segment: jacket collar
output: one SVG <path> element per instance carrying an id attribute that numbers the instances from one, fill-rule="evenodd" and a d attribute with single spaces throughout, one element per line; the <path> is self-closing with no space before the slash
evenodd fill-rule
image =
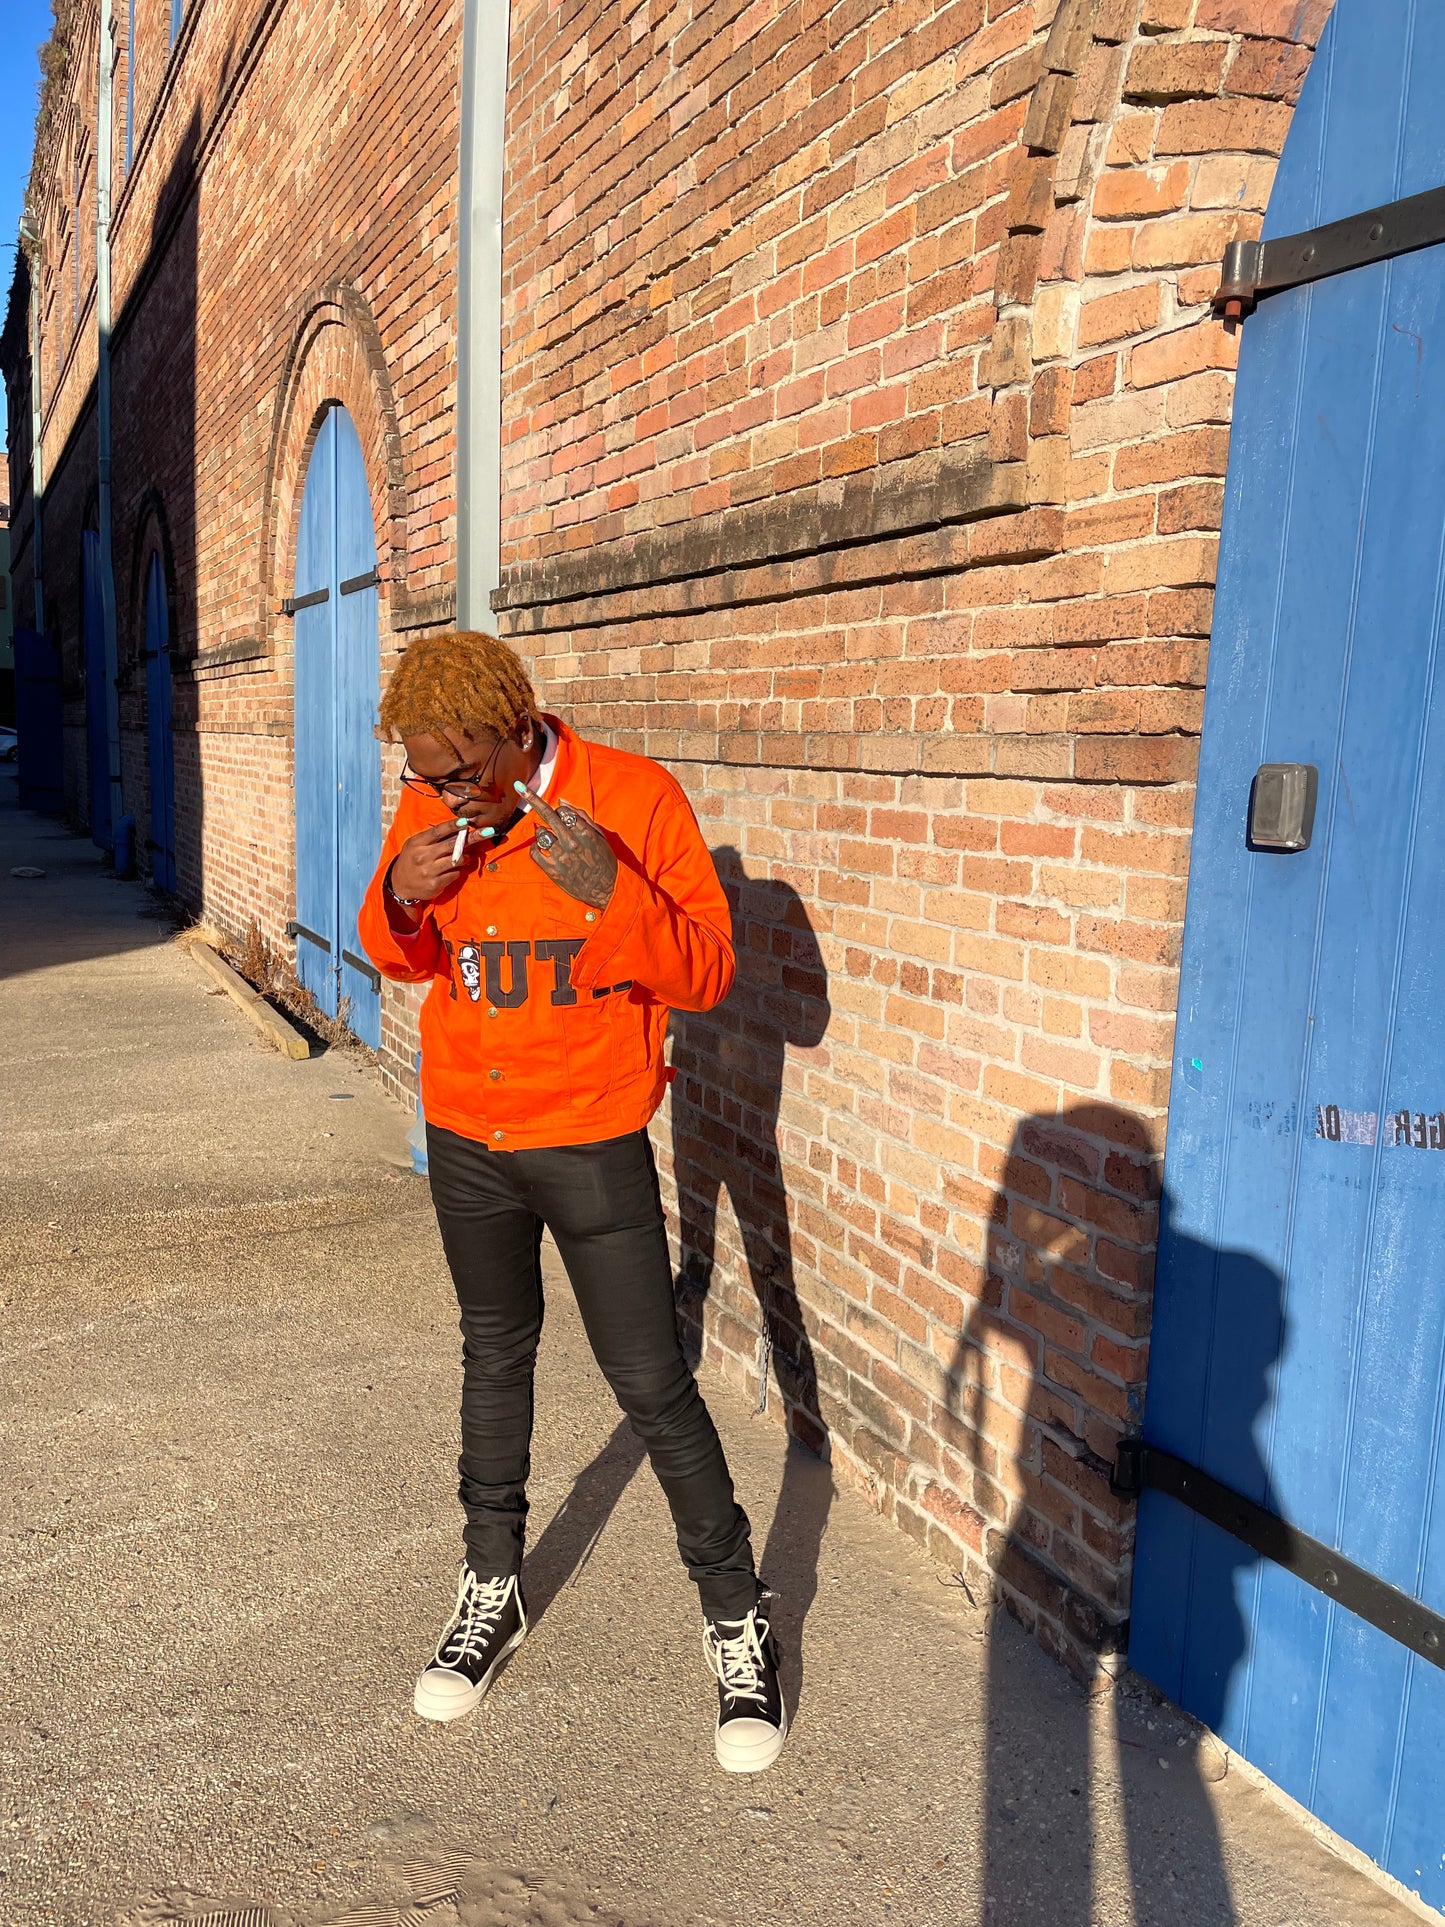
<path id="1" fill-rule="evenodd" d="M 559 738 L 558 755 L 546 801 L 555 808 L 563 799 L 593 816 L 594 797 L 589 750 L 584 740 L 558 718 L 544 712 L 544 720 Z"/>

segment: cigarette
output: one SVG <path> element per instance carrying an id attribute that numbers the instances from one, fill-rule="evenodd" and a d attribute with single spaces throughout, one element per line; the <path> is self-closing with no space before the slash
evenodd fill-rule
<path id="1" fill-rule="evenodd" d="M 458 819 L 458 832 L 452 849 L 450 862 L 453 867 L 459 865 L 466 844 L 468 832 L 468 825 L 464 819 Z"/>

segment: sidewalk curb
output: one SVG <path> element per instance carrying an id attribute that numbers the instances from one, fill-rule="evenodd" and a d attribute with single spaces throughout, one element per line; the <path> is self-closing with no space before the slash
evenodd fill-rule
<path id="1" fill-rule="evenodd" d="M 270 1005 L 204 941 L 197 938 L 184 945 L 188 954 L 217 985 L 227 993 L 260 1033 L 265 1042 L 284 1056 L 295 1061 L 309 1060 L 311 1052 L 307 1040 L 290 1022 Z"/>

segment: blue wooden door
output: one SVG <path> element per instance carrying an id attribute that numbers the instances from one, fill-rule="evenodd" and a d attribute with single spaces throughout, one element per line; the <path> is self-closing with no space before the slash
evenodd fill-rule
<path id="1" fill-rule="evenodd" d="M 375 1048 L 380 1044 L 380 978 L 358 946 L 357 915 L 381 847 L 380 747 L 374 735 L 379 699 L 379 658 L 375 536 L 363 455 L 354 425 L 344 409 L 333 405 L 323 420 L 307 469 L 298 527 L 295 591 L 295 760 L 297 863 L 297 973 L 329 1016 L 345 1007 L 347 1023 L 363 1041 Z"/>
<path id="2" fill-rule="evenodd" d="M 1145 1440 L 1195 1465 L 1434 1611 L 1445 1611 L 1445 1262 L 1445 667 L 1445 248 L 1435 247 L 1268 298 L 1244 325 L 1207 696 L 1174 1065 Z M 1315 1813 L 1436 1905 L 1445 1904 L 1445 1671 L 1170 1497 L 1146 1490 L 1141 1501 L 1130 1660 Z M 1291 234 L 1445 183 L 1445 9 L 1418 0 L 1338 0 L 1308 78 L 1270 204 L 1265 236 Z M 1310 847 L 1288 855 L 1250 849 L 1246 837 L 1252 779 L 1267 761 L 1315 765 L 1319 795 Z"/>
<path id="3" fill-rule="evenodd" d="M 146 579 L 144 656 L 146 684 L 150 818 L 149 850 L 152 880 L 159 889 L 173 892 L 176 888 L 174 816 L 174 764 L 171 709 L 172 679 L 167 597 L 160 555 L 152 554 Z"/>
<path id="4" fill-rule="evenodd" d="M 111 849 L 110 798 L 105 645 L 100 566 L 100 532 L 86 529 L 82 534 L 82 652 L 84 675 L 87 783 L 89 819 L 92 841 L 103 850 Z"/>

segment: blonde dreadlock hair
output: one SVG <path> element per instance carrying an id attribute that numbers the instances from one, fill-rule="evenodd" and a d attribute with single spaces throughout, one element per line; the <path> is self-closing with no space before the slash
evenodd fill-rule
<path id="1" fill-rule="evenodd" d="M 444 729 L 461 727 L 474 736 L 488 731 L 505 736 L 524 713 L 541 722 L 534 690 L 516 653 L 503 641 L 481 632 L 463 631 L 429 637 L 410 645 L 394 671 L 380 705 L 379 738 L 391 741 L 426 733 L 440 738 Z"/>

